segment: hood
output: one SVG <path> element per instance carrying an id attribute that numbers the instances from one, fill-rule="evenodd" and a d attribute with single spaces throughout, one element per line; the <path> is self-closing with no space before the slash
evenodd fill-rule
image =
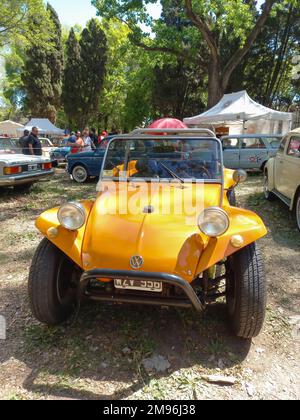
<path id="1" fill-rule="evenodd" d="M 29 163 L 51 162 L 50 161 L 49 159 L 42 156 L 34 156 L 19 154 L 0 154 L 0 162 L 3 162 L 10 165 Z"/>
<path id="2" fill-rule="evenodd" d="M 84 266 L 89 269 L 100 268 L 131 270 L 130 261 L 131 257 L 137 255 L 142 256 L 145 262 L 140 271 L 163 272 L 176 274 L 190 281 L 193 280 L 203 247 L 207 240 L 205 236 L 201 234 L 197 225 L 197 218 L 203 208 L 219 205 L 221 185 L 185 184 L 183 189 L 179 183 L 169 184 L 158 183 L 152 190 L 145 187 L 145 183 L 110 183 L 104 185 L 90 213 L 84 240 L 82 257 Z M 183 203 L 187 203 L 191 206 L 183 208 Z"/>

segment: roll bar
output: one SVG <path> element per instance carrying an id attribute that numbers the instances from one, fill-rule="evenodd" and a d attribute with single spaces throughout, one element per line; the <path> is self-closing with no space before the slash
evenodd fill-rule
<path id="1" fill-rule="evenodd" d="M 162 129 L 150 128 L 152 129 L 146 128 L 140 128 L 133 130 L 134 131 L 130 134 L 134 136 L 143 134 L 147 135 L 168 134 L 174 134 L 178 135 L 191 134 L 197 135 L 201 134 L 205 134 L 211 137 L 215 138 L 216 136 L 214 132 L 208 129 L 200 128 L 193 128 L 171 129 L 173 128 Z"/>

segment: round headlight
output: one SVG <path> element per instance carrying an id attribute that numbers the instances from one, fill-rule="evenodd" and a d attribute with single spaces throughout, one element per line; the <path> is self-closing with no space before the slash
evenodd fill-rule
<path id="1" fill-rule="evenodd" d="M 210 237 L 215 237 L 220 236 L 228 230 L 229 226 L 229 217 L 225 211 L 218 207 L 211 207 L 204 210 L 200 215 L 198 221 L 198 225 L 200 230 L 206 235 Z"/>
<path id="2" fill-rule="evenodd" d="M 74 203 L 70 202 L 61 206 L 58 211 L 57 216 L 60 224 L 64 227 L 69 230 L 76 230 L 82 227 L 85 222 L 86 216 L 84 208 L 80 203 Z"/>

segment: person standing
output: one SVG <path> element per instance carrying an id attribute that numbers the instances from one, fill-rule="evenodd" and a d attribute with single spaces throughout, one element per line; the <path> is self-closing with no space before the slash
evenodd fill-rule
<path id="1" fill-rule="evenodd" d="M 101 137 L 100 135 L 98 140 L 99 142 L 99 148 L 102 149 L 106 149 L 107 143 L 108 145 L 108 141 L 107 139 L 108 133 L 105 131 L 103 131 Z"/>
<path id="2" fill-rule="evenodd" d="M 90 134 L 89 135 L 96 149 L 98 146 L 98 135 L 96 134 L 96 130 L 95 128 L 91 128 Z"/>
<path id="3" fill-rule="evenodd" d="M 27 152 L 23 154 L 29 155 L 42 156 L 42 148 L 41 143 L 38 137 L 38 129 L 37 127 L 33 127 L 30 134 L 24 142 L 25 148 L 25 152 Z"/>
<path id="4" fill-rule="evenodd" d="M 84 142 L 81 136 L 81 132 L 78 131 L 76 134 L 75 140 L 72 136 L 68 139 L 68 146 L 71 147 L 71 154 L 76 154 L 80 152 L 81 152 L 84 147 Z"/>
<path id="5" fill-rule="evenodd" d="M 19 145 L 21 149 L 22 153 L 26 155 L 28 153 L 25 153 L 25 148 L 27 139 L 29 135 L 29 131 L 28 130 L 24 130 L 23 136 L 19 138 Z"/>
<path id="6" fill-rule="evenodd" d="M 89 129 L 87 128 L 84 129 L 83 133 L 84 151 L 86 152 L 90 152 L 96 148 L 89 134 Z"/>

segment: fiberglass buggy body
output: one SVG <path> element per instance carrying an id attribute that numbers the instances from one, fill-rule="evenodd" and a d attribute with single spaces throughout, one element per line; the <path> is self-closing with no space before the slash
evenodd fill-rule
<path id="1" fill-rule="evenodd" d="M 130 135 L 117 136 L 109 142 L 103 162 L 96 199 L 71 202 L 45 212 L 36 220 L 36 226 L 44 237 L 33 258 L 29 279 L 29 294 L 33 313 L 38 320 L 49 325 L 56 325 L 66 320 L 83 299 L 121 304 L 123 303 L 193 308 L 200 313 L 207 305 L 221 298 L 226 299 L 230 324 L 235 334 L 240 337 L 249 338 L 258 335 L 263 324 L 266 304 L 266 283 L 262 258 L 256 241 L 266 234 L 266 229 L 261 219 L 254 213 L 236 206 L 234 188 L 244 177 L 244 172 L 224 169 L 221 142 L 208 130 L 184 129 L 178 130 L 138 129 Z"/>

